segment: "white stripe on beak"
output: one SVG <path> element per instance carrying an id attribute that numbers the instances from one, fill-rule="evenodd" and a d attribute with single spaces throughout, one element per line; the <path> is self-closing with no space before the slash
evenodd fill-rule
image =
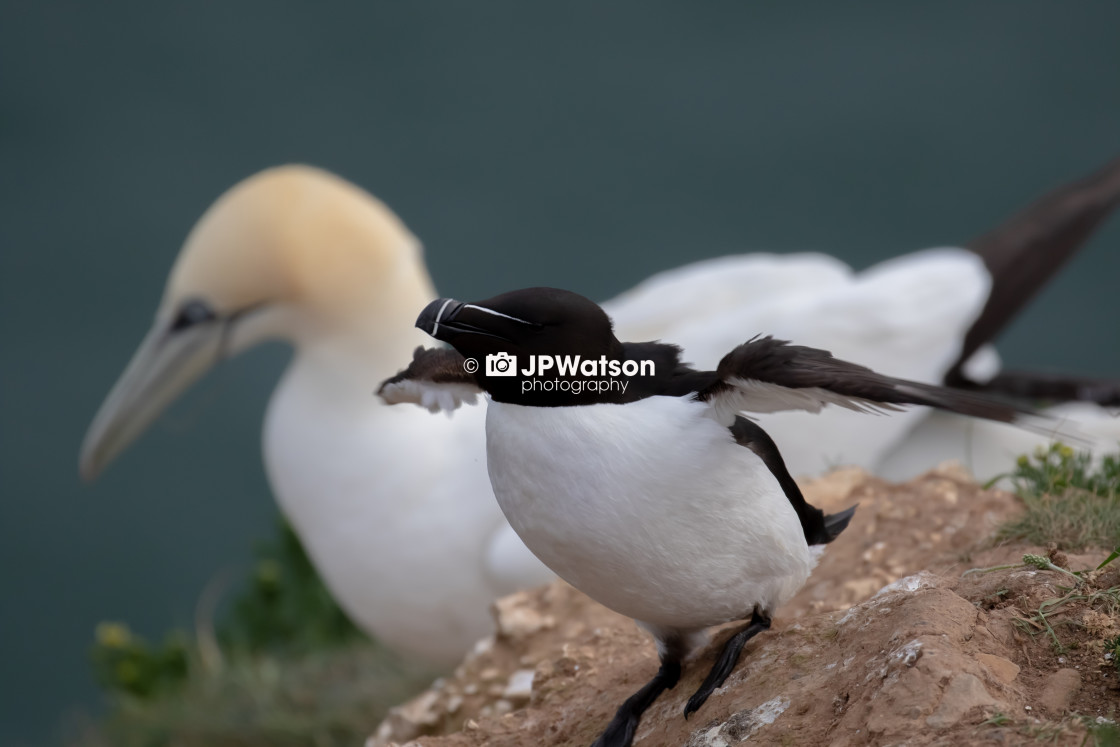
<path id="1" fill-rule="evenodd" d="M 434 338 L 437 334 L 439 322 L 442 317 L 442 315 L 449 304 L 453 302 L 453 299 L 447 299 L 442 306 L 441 306 L 433 324 L 433 328 L 431 334 Z"/>
<path id="2" fill-rule="evenodd" d="M 471 304 L 466 304 L 464 308 L 470 308 L 496 316 L 514 321 L 520 323 L 532 326 L 533 323 L 495 311 L 491 309 Z"/>

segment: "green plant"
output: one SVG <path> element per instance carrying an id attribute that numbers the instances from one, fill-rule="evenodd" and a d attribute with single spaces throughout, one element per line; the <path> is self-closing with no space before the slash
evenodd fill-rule
<path id="1" fill-rule="evenodd" d="M 258 544 L 253 572 L 218 624 L 216 636 L 209 630 L 212 624 L 208 614 L 201 615 L 196 637 L 178 629 L 169 633 L 158 647 L 131 632 L 125 623 L 104 622 L 97 628 L 91 659 L 97 682 L 107 690 L 137 698 L 160 697 L 187 680 L 193 669 L 220 667 L 223 659 L 238 659 L 262 654 L 295 656 L 369 641 L 333 600 L 291 528 L 281 521 L 274 539 Z"/>
<path id="2" fill-rule="evenodd" d="M 962 573 L 962 577 L 974 574 L 984 574 L 997 571 L 1031 567 L 1060 574 L 1073 582 L 1073 586 L 1058 586 L 1065 593 L 1061 597 L 1049 599 L 1041 603 L 1033 615 L 1016 618 L 1012 621 L 1017 627 L 1033 636 L 1044 631 L 1050 639 L 1055 652 L 1061 653 L 1067 648 L 1060 639 L 1050 618 L 1069 602 L 1082 602 L 1094 609 L 1100 609 L 1111 615 L 1120 610 L 1120 587 L 1093 589 L 1092 584 L 1086 585 L 1086 579 L 1092 579 L 1096 571 L 1100 571 L 1117 557 L 1117 551 L 1113 553 L 1092 572 L 1072 572 L 1053 563 L 1049 558 L 1033 554 L 1024 554 L 1021 563 L 1008 564 L 984 568 L 973 568 Z M 1057 624 L 1066 625 L 1073 624 L 1068 620 L 1061 620 Z M 1008 591 L 1004 589 L 996 592 L 997 597 Z M 1069 645 L 1074 648 L 1079 645 L 1076 641 Z M 1120 636 L 1113 643 L 1120 644 Z"/>
<path id="3" fill-rule="evenodd" d="M 1045 600 L 1031 617 L 1013 619 L 1015 624 L 1033 637 L 1037 633 L 1044 632 L 1050 637 L 1055 653 L 1066 650 L 1049 618 L 1070 602 L 1084 602 L 1090 607 L 1104 610 L 1109 614 L 1114 614 L 1120 607 L 1120 586 L 1083 593 L 1073 589 L 1068 591 L 1063 597 Z M 1069 625 L 1074 623 L 1064 619 L 1060 624 Z"/>
<path id="4" fill-rule="evenodd" d="M 981 723 L 980 726 L 990 726 L 1001 727 L 1013 722 L 1011 718 L 999 711 L 996 711 L 993 715 Z"/>
<path id="5" fill-rule="evenodd" d="M 380 647 L 364 642 L 327 651 L 290 655 L 254 655 L 227 659 L 219 671 L 193 666 L 189 677 L 172 690 L 154 698 L 136 698 L 118 694 L 113 708 L 96 731 L 73 747 L 340 747 L 363 744 L 392 705 L 404 701 L 432 680 L 432 674 L 404 664 Z"/>
<path id="6" fill-rule="evenodd" d="M 984 574 L 996 571 L 1032 567 L 1042 570 L 1057 572 L 1069 577 L 1078 585 L 1082 584 L 1081 572 L 1072 572 L 1054 564 L 1048 557 L 1032 554 L 1023 554 L 1021 563 L 1007 564 L 983 568 L 973 568 L 962 572 L 962 577 L 974 574 Z M 996 597 L 1007 593 L 1007 588 L 997 592 Z M 1102 563 L 1101 568 L 1106 564 Z"/>
<path id="7" fill-rule="evenodd" d="M 176 689 L 188 677 L 189 642 L 186 636 L 177 630 L 169 633 L 161 645 L 153 646 L 130 630 L 127 625 L 113 622 L 103 622 L 97 627 L 95 644 L 90 655 L 96 681 L 104 688 L 139 698 L 152 698 Z"/>
<path id="8" fill-rule="evenodd" d="M 273 540 L 257 545 L 254 571 L 240 594 L 232 603 L 228 616 L 218 627 L 218 637 L 223 649 L 248 652 L 280 651 L 295 653 L 322 650 L 363 640 L 365 636 L 350 620 L 333 599 L 316 571 L 294 531 L 282 521 Z"/>
<path id="9" fill-rule="evenodd" d="M 308 745 L 330 747 L 363 743 L 391 705 L 401 702 L 430 682 L 436 673 L 406 662 L 364 635 L 346 616 L 330 596 L 293 531 L 281 522 L 273 539 L 256 547 L 253 570 L 229 604 L 222 608 L 217 604 L 224 586 L 220 577 L 203 593 L 194 636 L 175 630 L 158 646 L 149 643 L 118 622 L 98 625 L 91 656 L 95 677 L 111 696 L 112 710 L 97 729 L 81 738 L 80 747 L 235 746 Z"/>
<path id="10" fill-rule="evenodd" d="M 997 534 L 1000 539 L 1020 539 L 1042 545 L 1053 543 L 1066 550 L 1076 550 L 1089 546 L 1114 547 L 1120 540 L 1120 453 L 1103 456 L 1097 464 L 1087 452 L 1076 452 L 1068 446 L 1056 443 L 1029 456 L 1020 456 L 1013 471 L 996 479 L 1007 478 L 1025 506 L 1024 514 L 1002 527 Z"/>
<path id="11" fill-rule="evenodd" d="M 1085 738 L 1082 742 L 1082 747 L 1120 747 L 1120 730 L 1115 723 L 1106 721 L 1098 723 L 1090 723 Z"/>

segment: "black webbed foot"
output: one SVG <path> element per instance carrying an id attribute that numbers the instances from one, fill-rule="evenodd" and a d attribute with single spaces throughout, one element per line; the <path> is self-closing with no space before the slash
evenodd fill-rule
<path id="1" fill-rule="evenodd" d="M 591 747 L 630 747 L 642 715 L 665 690 L 673 688 L 679 680 L 681 669 L 679 655 L 672 658 L 663 657 L 661 666 L 654 678 L 626 700 L 618 709 L 608 726 Z"/>
<path id="2" fill-rule="evenodd" d="M 770 628 L 771 620 L 769 616 L 759 613 L 756 609 L 750 622 L 737 632 L 726 642 L 708 675 L 695 693 L 689 699 L 683 712 L 686 719 L 694 712 L 699 709 L 712 693 L 723 684 L 734 668 L 747 641 L 759 633 Z"/>

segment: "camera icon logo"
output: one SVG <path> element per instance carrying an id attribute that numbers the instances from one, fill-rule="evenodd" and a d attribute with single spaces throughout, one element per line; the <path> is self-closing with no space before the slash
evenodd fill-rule
<path id="1" fill-rule="evenodd" d="M 488 376 L 515 376 L 517 369 L 517 358 L 503 352 L 492 355 L 487 355 L 485 359 L 485 374 Z"/>

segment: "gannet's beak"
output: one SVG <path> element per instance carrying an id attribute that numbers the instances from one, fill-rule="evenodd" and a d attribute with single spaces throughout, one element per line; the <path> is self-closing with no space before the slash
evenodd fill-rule
<path id="1" fill-rule="evenodd" d="M 95 479 L 114 458 L 145 430 L 178 395 L 221 359 L 230 320 L 215 319 L 206 323 L 173 330 L 168 322 L 158 320 L 141 343 L 127 367 L 103 402 L 85 436 L 80 453 L 80 473 L 86 481 Z"/>

